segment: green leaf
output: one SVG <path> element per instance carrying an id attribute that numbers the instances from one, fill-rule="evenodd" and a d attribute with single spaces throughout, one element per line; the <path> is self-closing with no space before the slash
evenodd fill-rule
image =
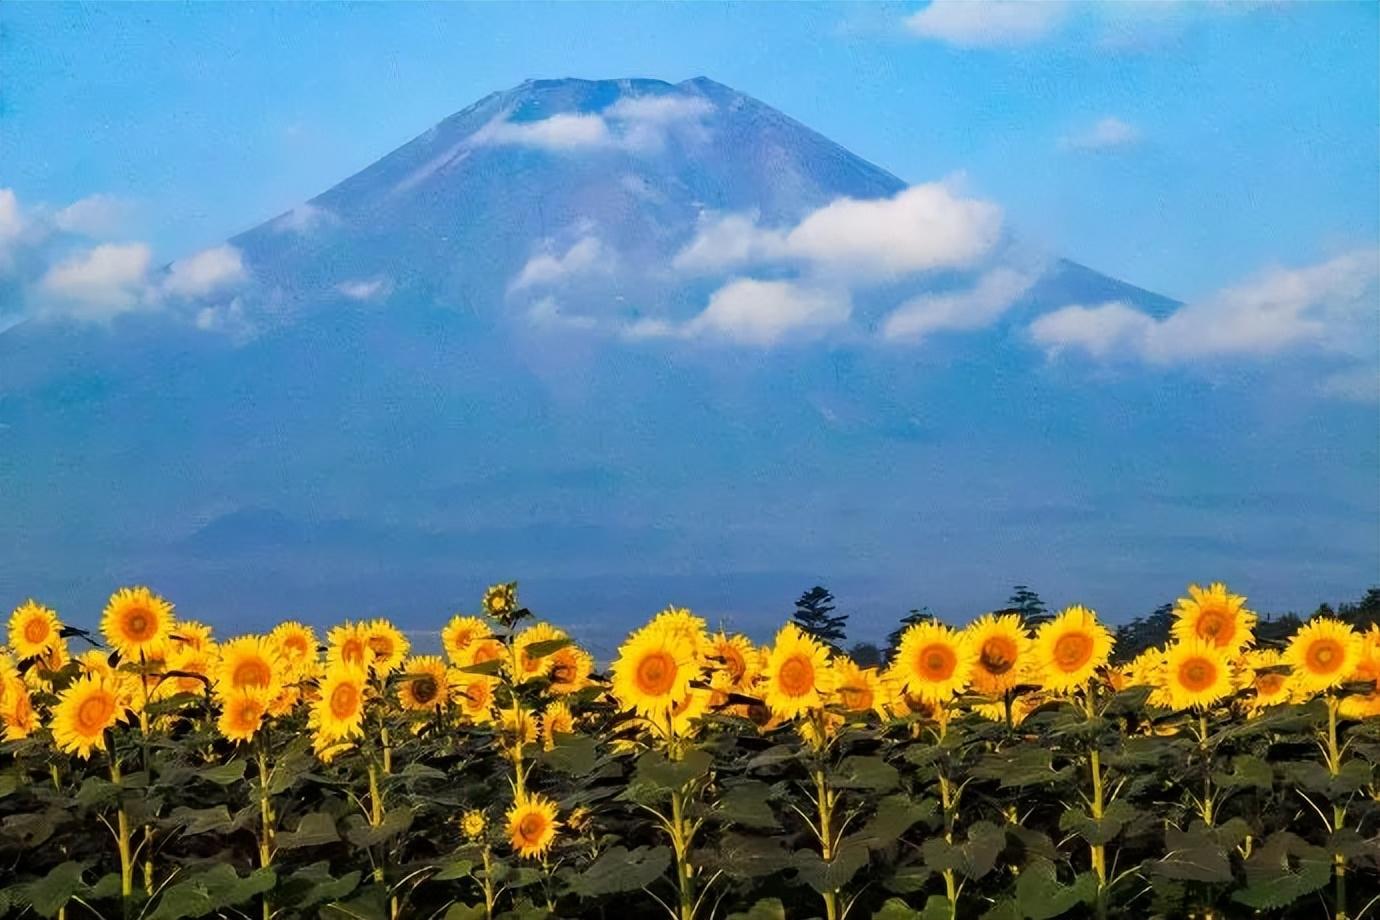
<path id="1" fill-rule="evenodd" d="M 167 820 L 168 824 L 175 827 L 182 827 L 186 835 L 194 835 L 211 832 L 220 832 L 228 830 L 234 826 L 226 805 L 219 805 L 203 809 L 192 809 L 182 805 L 175 808 Z"/>
<path id="2" fill-rule="evenodd" d="M 196 876 L 185 877 L 163 889 L 157 900 L 157 907 L 148 916 L 148 920 L 178 920 L 203 916 L 244 902 L 271 889 L 277 880 L 273 870 L 260 869 L 243 878 L 239 877 L 229 864 L 220 864 Z"/>
<path id="3" fill-rule="evenodd" d="M 850 756 L 845 758 L 830 775 L 830 781 L 838 789 L 860 789 L 883 793 L 894 788 L 899 784 L 899 771 L 879 757 Z"/>
<path id="4" fill-rule="evenodd" d="M 1062 831 L 1076 834 L 1092 845 L 1104 845 L 1110 842 L 1120 834 L 1125 824 L 1136 818 L 1140 813 L 1135 807 L 1125 800 L 1117 800 L 1108 805 L 1100 819 L 1095 819 L 1081 809 L 1067 809 L 1060 819 L 1059 826 Z"/>
<path id="5" fill-rule="evenodd" d="M 28 884 L 23 891 L 23 895 L 35 912 L 46 917 L 55 916 L 63 906 L 82 889 L 82 876 L 87 864 L 69 861 L 61 864 L 51 870 L 43 879 Z"/>
<path id="6" fill-rule="evenodd" d="M 668 792 L 683 788 L 686 784 L 707 774 L 713 765 L 712 755 L 698 749 L 692 749 L 679 761 L 670 761 L 658 751 L 648 751 L 638 757 L 633 782 Z"/>
<path id="7" fill-rule="evenodd" d="M 1004 788 L 1012 788 L 1046 784 L 1060 780 L 1069 774 L 1071 768 L 1067 767 L 1056 770 L 1053 766 L 1051 753 L 1047 749 L 1034 745 L 1029 745 L 1001 751 L 984 757 L 972 770 L 972 775 L 978 779 L 995 780 Z"/>
<path id="8" fill-rule="evenodd" d="M 524 654 L 530 658 L 544 658 L 573 644 L 573 639 L 566 637 L 565 638 L 553 639 L 532 643 L 523 649 Z"/>
<path id="9" fill-rule="evenodd" d="M 488 916 L 485 904 L 479 903 L 473 905 L 457 902 L 449 907 L 443 916 L 443 920 L 484 920 Z"/>
<path id="10" fill-rule="evenodd" d="M 937 816 L 939 807 L 936 800 L 927 798 L 918 802 L 903 794 L 897 794 L 877 800 L 875 813 L 861 831 L 849 837 L 873 849 L 889 846 L 914 825 L 922 821 L 929 821 Z"/>
<path id="11" fill-rule="evenodd" d="M 457 669 L 462 673 L 486 676 L 495 676 L 501 671 L 503 664 L 502 659 L 496 659 L 498 658 Z"/>
<path id="12" fill-rule="evenodd" d="M 961 844 L 951 844 L 940 837 L 929 838 L 922 845 L 921 850 L 926 865 L 937 872 L 954 871 L 974 880 L 983 877 L 993 869 L 998 856 L 1005 845 L 1005 833 L 1001 828 L 987 821 L 980 821 L 973 824 L 968 830 L 967 840 Z"/>
<path id="13" fill-rule="evenodd" d="M 726 920 L 786 920 L 785 908 L 781 900 L 777 898 L 761 899 L 751 906 L 747 911 L 729 914 Z"/>
<path id="14" fill-rule="evenodd" d="M 817 852 L 806 850 L 798 851 L 793 861 L 793 865 L 802 881 L 821 894 L 842 889 L 849 883 L 859 870 L 868 864 L 870 856 L 869 850 L 863 846 L 844 843 L 833 855 L 830 861 L 825 862 Z"/>
<path id="15" fill-rule="evenodd" d="M 113 783 L 100 777 L 91 776 L 85 779 L 74 797 L 74 801 L 79 807 L 88 808 L 100 806 L 115 800 L 119 792 L 119 787 Z"/>
<path id="16" fill-rule="evenodd" d="M 275 900 L 296 910 L 301 910 L 328 901 L 335 901 L 345 897 L 355 890 L 362 876 L 359 870 L 351 871 L 336 879 L 330 873 L 330 863 L 323 861 L 289 872 L 278 885 Z"/>
<path id="17" fill-rule="evenodd" d="M 873 920 L 921 920 L 925 915 L 909 907 L 906 902 L 898 898 L 891 898 L 886 901 L 879 910 L 873 914 Z M 949 905 L 947 899 L 943 900 L 947 912 Z"/>
<path id="18" fill-rule="evenodd" d="M 753 829 L 771 829 L 779 826 L 776 816 L 769 804 L 771 789 L 768 785 L 759 781 L 746 781 L 727 790 L 720 799 L 716 811 L 717 816 L 725 822 Z"/>
<path id="19" fill-rule="evenodd" d="M 671 862 L 672 854 L 666 846 L 650 847 L 642 846 L 630 851 L 620 845 L 605 851 L 589 866 L 572 880 L 571 887 L 577 894 L 592 898 L 618 893 L 639 890 L 650 885 L 664 876 Z"/>
<path id="20" fill-rule="evenodd" d="M 1214 781 L 1223 788 L 1257 788 L 1268 792 L 1273 787 L 1274 773 L 1270 765 L 1260 758 L 1249 755 L 1240 755 L 1231 761 L 1231 772 L 1218 772 L 1214 774 Z"/>
<path id="21" fill-rule="evenodd" d="M 335 901 L 322 906 L 320 914 L 321 920 L 388 920 L 388 892 L 385 887 L 378 885 L 370 885 L 358 891 L 356 896 L 347 901 Z"/>
<path id="22" fill-rule="evenodd" d="M 784 848 L 778 840 L 744 835 L 730 831 L 721 834 L 718 849 L 713 855 L 713 862 L 727 874 L 735 878 L 756 878 L 772 874 L 790 867 L 793 861 L 794 854 Z"/>
<path id="23" fill-rule="evenodd" d="M 1246 886 L 1233 892 L 1233 900 L 1257 910 L 1281 910 L 1296 900 L 1325 886 L 1332 877 L 1331 859 L 1324 850 L 1311 846 L 1292 833 L 1280 832 L 1271 836 L 1259 846 L 1245 862 Z"/>
<path id="24" fill-rule="evenodd" d="M 334 817 L 317 811 L 304 816 L 293 831 L 279 833 L 275 839 L 276 848 L 281 850 L 334 843 L 340 840 Z"/>
<path id="25" fill-rule="evenodd" d="M 1231 866 L 1226 852 L 1207 829 L 1199 824 L 1184 832 L 1170 827 L 1165 832 L 1166 854 L 1160 858 L 1148 860 L 1144 865 L 1146 870 L 1152 874 L 1168 879 L 1214 883 L 1226 883 L 1232 880 Z"/>
<path id="26" fill-rule="evenodd" d="M 214 784 L 224 786 L 243 781 L 247 762 L 242 760 L 237 761 L 233 760 L 226 763 L 211 767 L 199 767 L 194 774 L 197 778 Z"/>
<path id="27" fill-rule="evenodd" d="M 388 810 L 377 827 L 366 823 L 361 824 L 364 820 L 363 816 L 353 816 L 350 820 L 351 827 L 346 831 L 346 840 L 359 847 L 371 847 L 404 833 L 411 826 L 414 816 L 412 809 L 403 807 Z"/>
<path id="28" fill-rule="evenodd" d="M 1048 860 L 1037 858 L 1024 867 L 1017 878 L 1015 889 L 1015 902 L 1022 916 L 1028 920 L 1048 920 L 1062 915 L 1080 904 L 1089 903 L 1096 896 L 1097 880 L 1091 873 L 1084 873 L 1076 877 L 1072 885 L 1064 885 L 1059 880 L 1056 866 Z"/>
<path id="29" fill-rule="evenodd" d="M 539 758 L 543 765 L 556 772 L 578 777 L 587 776 L 594 772 L 598 759 L 597 745 L 594 737 L 587 735 L 566 735 L 560 737 L 560 741 L 551 750 L 543 751 Z"/>

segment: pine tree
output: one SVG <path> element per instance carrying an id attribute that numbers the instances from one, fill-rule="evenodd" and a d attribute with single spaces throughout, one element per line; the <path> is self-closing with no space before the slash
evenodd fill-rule
<path id="1" fill-rule="evenodd" d="M 848 614 L 834 615 L 833 595 L 823 586 L 816 586 L 803 594 L 797 601 L 793 619 L 796 625 L 803 631 L 826 645 L 833 651 L 837 653 L 841 651 L 841 644 L 845 638 Z"/>
<path id="2" fill-rule="evenodd" d="M 1034 628 L 1054 618 L 1048 612 L 1046 606 L 1038 594 L 1025 585 L 1015 585 L 1011 596 L 1008 600 L 1008 608 L 1000 613 L 1017 613 L 1022 616 L 1027 626 Z"/>
<path id="3" fill-rule="evenodd" d="M 1168 642 L 1174 621 L 1172 603 L 1164 603 L 1147 616 L 1139 616 L 1127 623 L 1117 627 L 1114 633 L 1115 644 L 1114 648 L 1115 656 L 1118 661 L 1129 661 L 1148 648 L 1164 646 Z"/>

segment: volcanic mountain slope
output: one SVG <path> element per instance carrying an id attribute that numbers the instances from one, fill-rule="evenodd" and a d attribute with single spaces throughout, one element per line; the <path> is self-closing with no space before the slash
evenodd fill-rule
<path id="1" fill-rule="evenodd" d="M 1153 592 L 1192 542 L 1208 573 L 1243 567 L 1290 575 L 1248 513 L 1239 532 L 1222 533 L 1209 503 L 1181 506 L 1179 483 L 1214 481 L 1223 495 L 1279 489 L 1271 469 L 1324 470 L 1304 448 L 1304 419 L 1254 441 L 1247 397 L 1199 383 L 1093 379 L 1081 368 L 1049 364 L 1024 332 L 1032 315 L 1066 305 L 1119 301 L 1162 316 L 1176 303 L 1039 251 L 1002 222 L 1000 208 L 947 184 L 908 185 L 764 104 L 709 80 L 535 81 L 483 99 L 312 200 L 228 241 L 226 283 L 180 300 L 166 281 L 160 307 L 102 327 L 29 322 L 0 335 L 0 489 L 6 512 L 0 597 L 36 594 L 88 611 L 114 581 L 152 581 L 201 616 L 238 614 L 246 629 L 291 611 L 311 617 L 380 611 L 433 623 L 435 610 L 469 602 L 487 579 L 523 577 L 534 601 L 568 620 L 598 620 L 613 637 L 630 618 L 674 599 L 750 625 L 756 612 L 772 622 L 799 588 L 824 577 L 853 596 L 865 631 L 906 607 L 1048 574 L 1046 586 Z M 1366 524 L 1345 511 L 1359 487 L 1346 476 L 1322 477 L 1299 539 Z M 1087 560 L 1112 544 L 1136 560 L 1112 575 Z"/>

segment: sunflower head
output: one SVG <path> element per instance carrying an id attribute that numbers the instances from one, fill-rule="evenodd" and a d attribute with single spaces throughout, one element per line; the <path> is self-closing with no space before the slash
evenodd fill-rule
<path id="1" fill-rule="evenodd" d="M 800 630 L 794 623 L 788 623 L 778 633 L 765 666 L 762 689 L 765 702 L 773 714 L 782 719 L 789 720 L 815 709 L 821 709 L 836 686 L 836 676 L 833 671 L 828 648 Z"/>
<path id="2" fill-rule="evenodd" d="M 334 627 L 328 632 L 327 639 L 328 644 L 327 657 L 328 665 L 338 665 L 365 670 L 369 669 L 373 661 L 374 653 L 368 641 L 369 635 L 366 624 L 347 621 Z"/>
<path id="3" fill-rule="evenodd" d="M 1052 620 L 1040 626 L 1035 637 L 1035 653 L 1041 669 L 1044 690 L 1055 692 L 1068 692 L 1085 686 L 1092 678 L 1096 670 L 1108 662 L 1114 642 L 1111 633 L 1097 620 L 1095 612 L 1079 604 L 1066 609 Z"/>
<path id="4" fill-rule="evenodd" d="M 1363 640 L 1349 624 L 1329 617 L 1315 617 L 1298 630 L 1285 649 L 1283 659 L 1290 667 L 1297 690 L 1306 696 L 1338 687 L 1349 679 L 1362 657 Z"/>
<path id="5" fill-rule="evenodd" d="M 500 714 L 500 720 L 505 744 L 524 747 L 537 742 L 540 736 L 540 725 L 535 715 L 525 709 L 513 710 L 505 707 Z"/>
<path id="6" fill-rule="evenodd" d="M 450 694 L 448 673 L 445 663 L 437 656 L 414 656 L 403 663 L 403 675 L 398 687 L 399 701 L 403 708 L 412 711 L 434 711 L 448 704 Z"/>
<path id="7" fill-rule="evenodd" d="M 174 651 L 190 648 L 197 650 L 205 650 L 211 648 L 214 644 L 211 627 L 196 621 L 186 620 L 178 620 L 173 625 L 170 631 L 169 639 Z"/>
<path id="8" fill-rule="evenodd" d="M 493 584 L 485 591 L 481 603 L 482 610 L 487 615 L 505 625 L 510 625 L 518 614 L 517 582 Z"/>
<path id="9" fill-rule="evenodd" d="M 316 634 L 312 628 L 297 621 L 286 621 L 276 626 L 269 634 L 268 639 L 277 651 L 284 668 L 287 681 L 297 681 L 315 674 L 317 667 L 318 644 Z"/>
<path id="10" fill-rule="evenodd" d="M 553 844 L 560 823 L 556 818 L 557 812 L 555 803 L 541 795 L 530 794 L 516 800 L 506 815 L 507 831 L 513 849 L 519 857 L 536 858 L 542 856 Z"/>
<path id="11" fill-rule="evenodd" d="M 903 634 L 891 667 L 892 679 L 906 692 L 928 703 L 944 703 L 967 687 L 977 660 L 977 651 L 967 633 L 957 631 L 935 620 L 910 625 Z"/>
<path id="12" fill-rule="evenodd" d="M 61 631 L 63 627 L 55 611 L 30 599 L 15 609 L 10 616 L 8 633 L 10 650 L 21 660 L 40 656 L 61 642 Z"/>
<path id="13" fill-rule="evenodd" d="M 705 654 L 709 641 L 706 621 L 688 609 L 672 605 L 657 613 L 643 629 L 647 631 L 667 634 L 686 640 L 697 657 Z"/>
<path id="14" fill-rule="evenodd" d="M 216 685 L 219 692 L 226 695 L 245 690 L 261 691 L 269 697 L 276 696 L 283 684 L 284 664 L 274 643 L 264 636 L 250 635 L 236 638 L 219 645 L 219 661 L 216 671 Z"/>
<path id="15" fill-rule="evenodd" d="M 399 668 L 406 656 L 409 648 L 409 642 L 402 632 L 386 619 L 375 619 L 364 625 L 363 632 L 365 642 L 371 653 L 369 664 L 370 671 L 378 676 L 386 676 Z"/>
<path id="16" fill-rule="evenodd" d="M 320 684 L 319 697 L 313 704 L 309 723 L 321 741 L 326 742 L 344 741 L 361 735 L 368 687 L 366 674 L 362 669 L 343 665 L 335 665 L 328 669 Z"/>
<path id="17" fill-rule="evenodd" d="M 730 635 L 721 631 L 710 638 L 706 658 L 713 664 L 715 684 L 727 690 L 745 690 L 750 688 L 761 669 L 761 658 L 753 644 L 746 636 L 739 634 Z"/>
<path id="18" fill-rule="evenodd" d="M 28 687 L 19 678 L 7 678 L 0 674 L 0 727 L 4 728 L 0 738 L 10 742 L 23 740 L 39 728 L 40 723 L 32 702 L 32 698 Z"/>
<path id="19" fill-rule="evenodd" d="M 472 650 L 474 645 L 481 640 L 489 638 L 492 631 L 485 621 L 477 617 L 456 614 L 442 630 L 441 636 L 443 649 L 452 663 L 463 668 L 472 664 Z"/>
<path id="20" fill-rule="evenodd" d="M 486 676 L 456 672 L 452 688 L 452 697 L 459 707 L 461 714 L 470 722 L 476 724 L 491 724 L 494 720 L 494 689 L 497 683 L 495 679 Z"/>
<path id="21" fill-rule="evenodd" d="M 117 650 L 127 659 L 138 660 L 141 654 L 146 658 L 161 657 L 161 651 L 170 634 L 174 622 L 172 605 L 145 587 L 122 588 L 109 599 L 102 616 L 101 629 L 109 645 Z"/>
<path id="22" fill-rule="evenodd" d="M 1020 616 L 1015 614 L 987 614 L 970 624 L 965 631 L 973 648 L 977 653 L 971 677 L 971 683 L 974 690 L 984 695 L 994 697 L 1002 696 L 1021 682 L 1031 662 L 1031 651 L 1033 644 Z"/>
<path id="23" fill-rule="evenodd" d="M 1229 593 L 1223 583 L 1214 583 L 1205 588 L 1190 584 L 1187 597 L 1177 599 L 1173 636 L 1180 641 L 1196 638 L 1202 639 L 1230 653 L 1238 652 L 1253 642 L 1253 629 L 1257 619 L 1255 613 L 1245 608 L 1245 597 Z"/>
<path id="24" fill-rule="evenodd" d="M 1173 643 L 1165 650 L 1164 665 L 1161 675 L 1162 684 L 1173 709 L 1205 709 L 1231 695 L 1233 691 L 1232 668 L 1227 652 L 1209 639 L 1195 637 Z"/>
<path id="25" fill-rule="evenodd" d="M 231 741 L 242 742 L 251 741 L 262 725 L 270 704 L 271 698 L 262 688 L 252 687 L 232 691 L 221 697 L 221 713 L 216 725 L 222 736 Z"/>
<path id="26" fill-rule="evenodd" d="M 463 814 L 461 820 L 461 828 L 466 838 L 472 841 L 477 841 L 483 836 L 487 828 L 487 820 L 483 811 L 478 809 L 470 809 Z"/>
<path id="27" fill-rule="evenodd" d="M 852 713 L 861 714 L 872 712 L 883 718 L 887 717 L 891 695 L 876 668 L 862 668 L 849 658 L 840 656 L 834 659 L 835 686 L 834 691 L 834 701 L 838 707 Z"/>
<path id="28" fill-rule="evenodd" d="M 1247 692 L 1241 703 L 1248 712 L 1255 713 L 1268 707 L 1290 701 L 1293 694 L 1293 684 L 1289 670 L 1280 651 L 1273 649 L 1258 649 L 1248 651 L 1242 656 L 1239 684 Z"/>
<path id="29" fill-rule="evenodd" d="M 566 695 L 579 691 L 591 683 L 590 677 L 593 670 L 593 658 L 588 652 L 572 644 L 559 649 L 549 656 L 550 665 L 548 675 L 550 682 L 549 688 L 551 692 L 560 695 Z"/>
<path id="30" fill-rule="evenodd" d="M 566 632 L 548 623 L 539 622 L 523 630 L 515 636 L 513 642 L 515 669 L 514 677 L 520 682 L 548 675 L 553 664 L 550 654 L 541 654 L 533 650 L 536 645 L 567 639 Z"/>
<path id="31" fill-rule="evenodd" d="M 697 661 L 689 640 L 675 632 L 645 629 L 633 634 L 619 649 L 619 655 L 612 665 L 612 690 L 622 707 L 649 717 L 668 712 L 688 697 L 691 679 L 698 675 Z"/>
<path id="32" fill-rule="evenodd" d="M 574 715 L 564 701 L 556 701 L 549 704 L 542 713 L 540 721 L 541 737 L 544 748 L 549 750 L 555 746 L 558 736 L 575 734 L 575 720 Z"/>
<path id="33" fill-rule="evenodd" d="M 89 758 L 93 749 L 105 750 L 105 732 L 119 720 L 125 711 L 115 682 L 102 677 L 85 676 L 73 681 L 61 694 L 53 711 L 52 728 L 55 742 L 60 750 L 75 754 L 84 759 Z"/>

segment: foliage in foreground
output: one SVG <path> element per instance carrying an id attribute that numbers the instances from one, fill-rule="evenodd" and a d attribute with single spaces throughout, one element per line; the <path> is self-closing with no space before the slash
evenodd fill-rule
<path id="1" fill-rule="evenodd" d="M 862 668 L 788 623 L 765 649 L 736 634 L 713 633 L 691 611 L 669 607 L 628 638 L 606 676 L 562 630 L 534 619 L 508 583 L 487 591 L 478 616 L 456 615 L 442 632 L 446 658 L 408 655 L 408 639 L 386 621 L 341 624 L 319 642 L 301 623 L 221 643 L 147 589 L 123 589 L 110 599 L 98 638 L 62 624 L 55 612 L 29 601 L 12 614 L 0 675 L 0 916 L 351 918 L 634 917 L 711 918 L 983 918 L 1015 920 L 1061 917 L 1361 917 L 1380 908 L 1380 633 L 1316 617 L 1277 649 L 1256 642 L 1254 615 L 1221 585 L 1192 589 L 1174 610 L 1173 641 L 1118 664 L 1110 634 L 1091 611 L 1075 606 L 1029 630 L 1019 616 L 987 616 L 960 630 L 918 617 L 904 629 L 887 669 Z"/>

